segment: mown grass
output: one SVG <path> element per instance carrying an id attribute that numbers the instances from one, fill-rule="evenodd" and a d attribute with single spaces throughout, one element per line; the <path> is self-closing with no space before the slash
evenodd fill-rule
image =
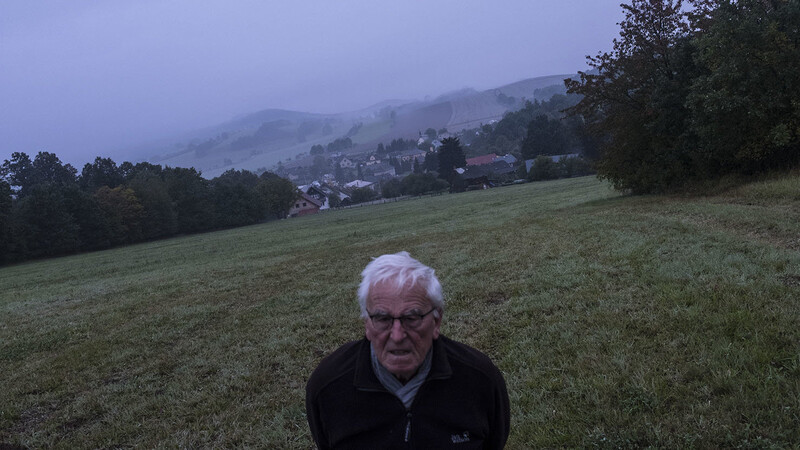
<path id="1" fill-rule="evenodd" d="M 192 236 L 0 269 L 0 442 L 32 447 L 230 447 L 311 448 L 303 405 L 305 381 L 322 356 L 363 334 L 354 297 L 360 271 L 373 255 L 405 250 L 438 270 L 448 300 L 442 332 L 487 352 L 505 374 L 512 403 L 512 429 L 508 448 L 573 447 L 792 447 L 800 440 L 800 177 L 789 176 L 702 196 L 623 197 L 592 178 L 560 180 L 352 209 L 210 234 Z"/>

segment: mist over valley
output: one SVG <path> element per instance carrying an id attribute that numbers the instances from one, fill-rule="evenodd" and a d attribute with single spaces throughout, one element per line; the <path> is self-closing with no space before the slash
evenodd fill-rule
<path id="1" fill-rule="evenodd" d="M 388 143 L 395 139 L 416 139 L 428 128 L 445 129 L 452 133 L 473 128 L 502 118 L 504 114 L 524 106 L 526 101 L 547 101 L 554 93 L 565 93 L 563 80 L 575 75 L 554 75 L 527 79 L 491 89 L 479 91 L 469 88 L 452 91 L 432 99 L 418 100 L 387 100 L 356 111 L 327 114 L 270 109 L 240 116 L 236 119 L 180 136 L 162 139 L 158 142 L 140 145 L 126 153 L 139 155 L 140 160 L 171 167 L 193 167 L 202 172 L 204 177 L 213 178 L 230 169 L 268 170 L 278 163 L 289 164 L 308 155 L 311 147 L 317 145 L 326 146 L 337 139 L 347 137 L 354 144 L 344 152 L 356 154 L 374 151 L 379 143 Z"/>

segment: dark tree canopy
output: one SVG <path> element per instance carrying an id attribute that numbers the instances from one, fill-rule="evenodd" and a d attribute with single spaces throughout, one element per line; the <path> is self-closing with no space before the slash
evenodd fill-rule
<path id="1" fill-rule="evenodd" d="M 426 174 L 411 174 L 405 177 L 401 182 L 401 192 L 405 195 L 420 195 L 433 192 L 440 192 L 447 189 L 450 185 L 445 181 L 439 178 L 437 178 L 432 174 L 428 173 Z"/>
<path id="2" fill-rule="evenodd" d="M 615 40 L 612 52 L 588 58 L 589 64 L 597 73 L 580 72 L 580 81 L 567 80 L 568 92 L 583 95 L 582 100 L 571 110 L 582 115 L 591 125 L 594 131 L 605 136 L 602 157 L 598 165 L 599 174 L 611 180 L 619 188 L 645 192 L 652 188 L 663 189 L 678 183 L 685 170 L 685 158 L 675 154 L 676 140 L 683 132 L 685 117 L 682 104 L 682 86 L 676 78 L 677 68 L 674 47 L 688 32 L 688 25 L 681 11 L 682 0 L 633 0 L 629 5 L 622 4 L 626 16 L 621 23 L 620 38 Z"/>
<path id="3" fill-rule="evenodd" d="M 392 198 L 399 197 L 402 193 L 402 184 L 400 180 L 396 178 L 391 179 L 386 181 L 381 184 L 381 193 L 383 198 Z"/>
<path id="4" fill-rule="evenodd" d="M 438 169 L 439 177 L 450 182 L 456 174 L 455 169 L 466 166 L 466 159 L 462 148 L 459 139 L 455 137 L 444 138 L 438 150 Z"/>
<path id="5" fill-rule="evenodd" d="M 60 186 L 50 183 L 42 183 L 29 188 L 27 195 L 19 200 L 14 216 L 17 228 L 14 238 L 16 250 L 22 252 L 30 257 L 38 257 L 72 253 L 78 251 L 80 247 L 79 228 L 74 216 L 68 207 L 64 192 Z"/>
<path id="6" fill-rule="evenodd" d="M 373 200 L 377 197 L 377 193 L 369 187 L 362 187 L 360 188 L 354 189 L 350 196 L 353 203 L 361 203 Z"/>
<path id="7" fill-rule="evenodd" d="M 679 187 L 693 180 L 703 180 L 730 174 L 746 174 L 792 167 L 800 163 L 800 2 L 793 0 L 694 0 L 689 8 L 679 0 L 634 0 L 624 6 L 625 18 L 621 23 L 620 38 L 614 41 L 613 51 L 588 59 L 593 71 L 580 74 L 580 80 L 566 81 L 569 92 L 582 95 L 582 101 L 569 111 L 586 121 L 598 150 L 598 173 L 619 188 L 639 192 L 660 192 Z"/>
<path id="8" fill-rule="evenodd" d="M 167 191 L 173 202 L 177 218 L 178 233 L 193 233 L 214 227 L 215 206 L 213 200 L 212 188 L 209 181 L 205 179 L 193 168 L 166 168 L 163 173 Z"/>
<path id="9" fill-rule="evenodd" d="M 124 175 L 122 170 L 118 168 L 115 162 L 109 158 L 105 158 L 97 157 L 92 164 L 87 163 L 83 168 L 80 176 L 79 183 L 83 189 L 92 192 L 102 186 L 106 186 L 112 188 L 116 187 L 124 182 Z"/>
<path id="10" fill-rule="evenodd" d="M 583 121 L 564 116 L 563 110 L 576 104 L 580 97 L 576 95 L 564 95 L 558 94 L 545 101 L 529 101 L 519 110 L 506 113 L 502 119 L 492 126 L 487 125 L 482 128 L 482 133 L 471 141 L 468 150 L 470 156 L 476 156 L 490 153 L 503 154 L 510 153 L 522 158 L 529 159 L 522 150 L 524 141 L 529 132 L 529 124 L 539 116 L 545 116 L 548 120 L 557 121 L 562 124 L 570 146 L 575 146 L 577 152 L 583 152 L 583 142 L 579 137 L 583 130 Z M 540 153 L 553 155 L 561 153 L 544 149 Z"/>
<path id="11" fill-rule="evenodd" d="M 560 168 L 558 164 L 554 162 L 551 157 L 544 155 L 540 155 L 535 158 L 534 163 L 528 175 L 528 179 L 532 181 L 552 180 L 560 177 Z"/>
<path id="12" fill-rule="evenodd" d="M 214 189 L 217 218 L 217 224 L 223 227 L 231 227 L 254 223 L 263 218 L 267 210 L 259 200 L 259 195 L 256 189 L 259 179 L 257 175 L 247 170 L 238 170 L 230 169 L 212 181 Z"/>
<path id="13" fill-rule="evenodd" d="M 297 188 L 288 180 L 270 172 L 265 172 L 260 176 L 256 189 L 260 196 L 265 208 L 267 215 L 276 218 L 285 218 L 298 196 Z"/>
<path id="14" fill-rule="evenodd" d="M 116 187 L 112 189 L 107 186 L 103 186 L 94 193 L 95 201 L 105 217 L 108 233 L 107 238 L 111 245 L 127 244 L 137 242 L 143 238 L 141 224 L 144 212 L 144 208 L 132 189 L 121 186 Z"/>
<path id="15" fill-rule="evenodd" d="M 692 126 L 698 137 L 698 163 L 708 172 L 754 172 L 777 167 L 788 167 L 798 162 L 800 135 L 800 2 L 783 0 L 760 1 L 742 0 L 737 2 L 723 1 L 710 13 L 700 16 L 706 20 L 707 29 L 696 39 L 694 56 L 705 70 L 692 80 L 692 90 L 686 102 L 692 113 Z"/>
<path id="16" fill-rule="evenodd" d="M 172 200 L 169 194 L 167 185 L 159 174 L 148 171 L 141 171 L 128 182 L 128 186 L 132 189 L 144 208 L 144 213 L 141 221 L 143 237 L 148 240 L 173 235 L 178 231 L 178 220 Z"/>
<path id="17" fill-rule="evenodd" d="M 96 158 L 93 163 L 85 165 L 79 178 L 71 165 L 62 163 L 54 153 L 41 152 L 32 160 L 26 153 L 15 153 L 0 166 L 0 263 L 19 261 L 34 257 L 50 256 L 110 247 L 170 236 L 180 233 L 192 233 L 261 222 L 269 217 L 284 217 L 298 192 L 290 181 L 268 172 L 258 176 L 252 172 L 231 170 L 212 180 L 205 179 L 193 168 L 171 168 L 145 162 L 137 163 L 124 162 L 118 166 L 109 158 Z"/>
<path id="18" fill-rule="evenodd" d="M 539 115 L 528 124 L 526 136 L 521 145 L 521 152 L 524 159 L 532 159 L 539 155 L 557 155 L 569 153 L 571 149 L 570 136 L 566 126 L 561 120 L 555 119 L 551 119 L 544 115 Z"/>
<path id="19" fill-rule="evenodd" d="M 439 167 L 438 158 L 438 154 L 435 152 L 428 152 L 425 156 L 422 167 L 425 172 L 434 172 L 438 171 Z"/>
<path id="20" fill-rule="evenodd" d="M 63 164 L 55 154 L 47 152 L 39 152 L 32 162 L 26 153 L 14 152 L 10 160 L 5 160 L 0 169 L 0 178 L 4 178 L 11 186 L 16 186 L 18 195 L 22 197 L 28 195 L 35 185 L 46 184 L 68 185 L 76 182 L 76 169 L 69 164 Z"/>

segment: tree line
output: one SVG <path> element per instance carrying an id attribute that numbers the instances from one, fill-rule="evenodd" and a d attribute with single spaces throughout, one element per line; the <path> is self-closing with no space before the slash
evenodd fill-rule
<path id="1" fill-rule="evenodd" d="M 287 180 L 269 172 L 259 175 L 246 170 L 230 170 L 211 180 L 204 179 L 194 168 L 164 167 L 146 162 L 117 164 L 109 158 L 98 158 L 84 166 L 80 173 L 70 164 L 64 164 L 54 153 L 40 152 L 32 159 L 26 153 L 15 153 L 0 166 L 0 263 L 16 262 L 32 258 L 69 254 L 185 234 L 253 224 L 272 218 L 284 218 L 298 195 L 295 186 Z"/>
<path id="2" fill-rule="evenodd" d="M 640 193 L 664 192 L 700 181 L 729 176 L 749 175 L 796 167 L 800 159 L 800 0 L 691 0 L 686 5 L 680 0 L 634 0 L 623 6 L 625 14 L 619 37 L 614 43 L 612 51 L 587 58 L 592 70 L 580 73 L 580 80 L 565 80 L 568 92 L 581 95 L 581 101 L 568 112 L 584 121 L 598 144 L 597 170 L 600 176 L 609 180 L 619 189 Z"/>

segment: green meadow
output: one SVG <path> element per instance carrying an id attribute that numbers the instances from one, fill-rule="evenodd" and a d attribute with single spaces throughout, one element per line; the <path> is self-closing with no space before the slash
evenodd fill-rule
<path id="1" fill-rule="evenodd" d="M 442 333 L 487 352 L 504 373 L 511 401 L 512 425 L 508 448 L 575 447 L 710 447 L 785 448 L 800 444 L 800 176 L 788 175 L 702 195 L 625 197 L 592 177 L 536 183 L 355 208 L 248 227 L 0 268 L 0 442 L 32 448 L 201 447 L 312 448 L 304 413 L 304 383 L 320 359 L 340 345 L 363 335 L 355 294 L 361 271 L 372 256 L 404 250 L 436 269 L 447 295 Z"/>

